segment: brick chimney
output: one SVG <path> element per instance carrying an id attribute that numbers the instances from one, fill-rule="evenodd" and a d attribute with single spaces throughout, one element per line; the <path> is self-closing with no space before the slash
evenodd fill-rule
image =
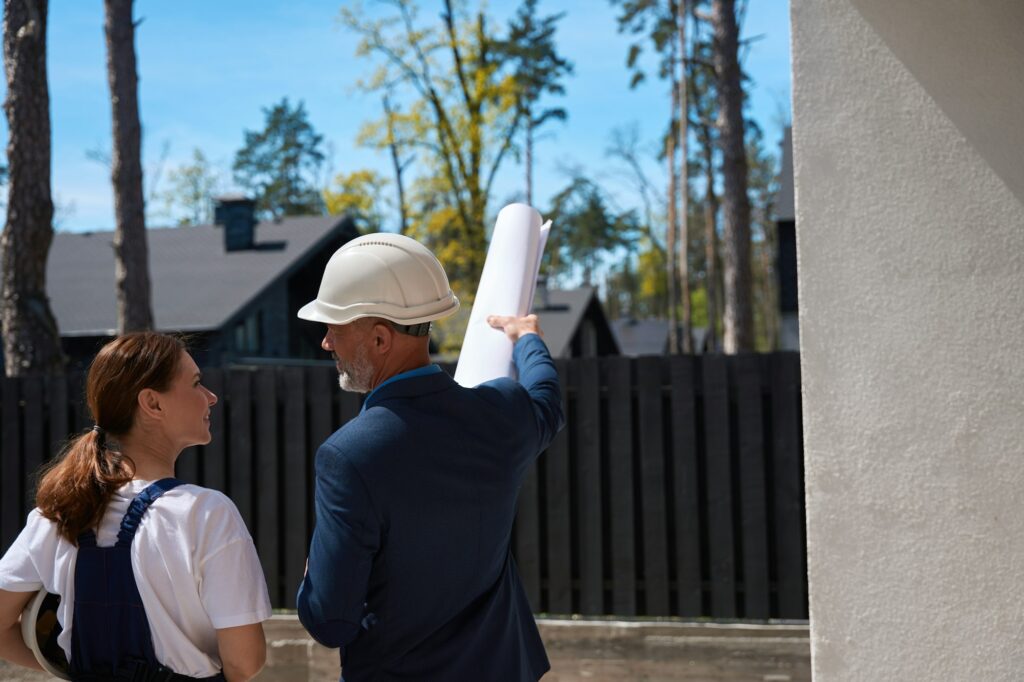
<path id="1" fill-rule="evenodd" d="M 254 245 L 255 211 L 256 202 L 240 194 L 233 194 L 219 197 L 215 199 L 215 207 L 214 222 L 224 227 L 224 244 L 227 252 L 251 249 Z"/>

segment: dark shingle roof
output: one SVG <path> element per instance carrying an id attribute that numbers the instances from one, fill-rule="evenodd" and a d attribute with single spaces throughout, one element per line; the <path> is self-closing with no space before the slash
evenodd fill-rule
<path id="1" fill-rule="evenodd" d="M 594 291 L 591 287 L 582 287 L 577 289 L 565 290 L 548 289 L 546 301 L 540 291 L 536 294 L 533 311 L 538 315 L 538 320 L 544 335 L 544 340 L 552 356 L 557 357 L 568 356 L 568 349 Z"/>
<path id="2" fill-rule="evenodd" d="M 623 355 L 630 356 L 661 355 L 666 352 L 668 339 L 669 323 L 666 319 L 651 318 L 645 319 L 621 318 L 611 321 L 611 325 Z"/>
<path id="3" fill-rule="evenodd" d="M 603 313 L 603 308 L 597 298 L 596 288 L 586 286 L 575 289 L 562 290 L 548 289 L 546 302 L 543 293 L 539 287 L 535 298 L 533 310 L 538 316 L 544 338 L 552 357 L 569 357 L 572 353 L 572 341 L 591 303 L 597 306 L 596 316 L 602 320 L 594 320 L 603 328 L 607 326 Z M 608 335 L 611 352 L 617 353 L 614 337 L 609 330 L 604 334 Z"/>
<path id="4" fill-rule="evenodd" d="M 153 308 L 156 328 L 161 330 L 196 331 L 217 329 L 271 283 L 344 229 L 347 220 L 338 216 L 286 218 L 278 223 L 264 222 L 257 224 L 255 236 L 256 249 L 226 253 L 222 228 L 211 225 L 147 230 Z M 59 233 L 54 236 L 47 267 L 47 290 L 62 336 L 112 335 L 116 327 L 116 309 L 113 244 L 114 232 Z"/>

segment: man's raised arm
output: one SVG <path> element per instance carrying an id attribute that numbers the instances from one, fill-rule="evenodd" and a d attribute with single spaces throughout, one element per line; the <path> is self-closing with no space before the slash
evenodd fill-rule
<path id="1" fill-rule="evenodd" d="M 514 344 L 513 359 L 519 374 L 519 382 L 525 387 L 531 398 L 540 435 L 541 449 L 546 448 L 564 424 L 559 378 L 550 354 L 542 339 L 542 335 L 537 316 L 532 314 L 524 317 L 491 315 L 486 320 L 494 329 L 501 329 Z"/>

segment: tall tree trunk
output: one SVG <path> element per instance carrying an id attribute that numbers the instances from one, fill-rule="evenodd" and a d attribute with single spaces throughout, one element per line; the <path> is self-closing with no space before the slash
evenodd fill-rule
<path id="1" fill-rule="evenodd" d="M 525 134 L 526 138 L 525 151 L 525 171 L 526 193 L 526 201 L 527 205 L 533 206 L 532 195 L 532 176 L 533 154 L 533 124 L 532 113 L 528 108 L 525 123 Z"/>
<path id="2" fill-rule="evenodd" d="M 399 234 L 407 234 L 408 228 L 408 217 L 404 189 L 403 177 L 404 165 L 401 160 L 394 130 L 394 113 L 391 107 L 389 97 L 385 95 L 383 102 L 388 131 L 387 136 L 388 144 L 394 168 L 398 198 L 398 204 L 400 220 Z"/>
<path id="3" fill-rule="evenodd" d="M 678 311 L 677 242 L 677 227 L 678 177 L 676 161 L 676 121 L 678 93 L 673 80 L 671 87 L 671 114 L 669 130 L 667 135 L 665 156 L 668 164 L 668 186 L 666 240 L 666 268 L 669 330 L 669 354 L 677 354 L 681 350 Z"/>
<path id="4" fill-rule="evenodd" d="M 712 19 L 714 30 L 713 46 L 719 105 L 719 141 L 722 149 L 725 308 L 724 323 L 724 349 L 727 354 L 754 350 L 751 273 L 750 207 L 747 192 L 747 169 L 743 115 L 742 111 L 743 95 L 738 58 L 738 28 L 736 20 L 734 0 L 712 0 Z"/>
<path id="5" fill-rule="evenodd" d="M 114 191 L 116 227 L 114 242 L 119 333 L 151 329 L 153 325 L 144 209 L 143 182 L 141 162 L 141 130 L 137 99 L 137 73 L 134 43 L 133 0 L 105 0 L 108 79 L 111 93 L 113 132 L 112 179 Z"/>
<path id="6" fill-rule="evenodd" d="M 706 298 L 708 325 L 706 344 L 708 348 L 715 349 L 717 345 L 717 324 L 719 307 L 717 254 L 717 216 L 718 200 L 714 189 L 715 173 L 714 175 L 712 140 L 709 132 L 704 142 L 705 172 L 705 188 L 704 211 L 705 234 L 706 284 Z"/>
<path id="7" fill-rule="evenodd" d="M 7 160 L 9 165 L 7 214 L 0 243 L 2 251 L 2 305 L 0 309 L 4 346 L 5 374 L 10 377 L 63 372 L 65 359 L 61 350 L 57 325 L 46 294 L 46 262 L 53 235 L 53 208 L 50 183 L 51 141 L 46 55 L 47 0 L 5 0 L 3 11 L 3 46 L 7 91 L 5 107 L 8 124 Z"/>
<path id="8" fill-rule="evenodd" d="M 681 161 L 681 200 L 679 214 L 679 243 L 680 257 L 678 270 L 681 287 L 682 311 L 682 342 L 681 349 L 683 353 L 692 353 L 692 319 L 688 256 L 689 244 L 688 221 L 689 214 L 688 169 L 688 114 L 687 89 L 687 42 L 686 38 L 687 0 L 678 0 L 676 7 L 676 17 L 680 59 L 680 74 L 677 82 L 679 114 L 679 142 Z"/>

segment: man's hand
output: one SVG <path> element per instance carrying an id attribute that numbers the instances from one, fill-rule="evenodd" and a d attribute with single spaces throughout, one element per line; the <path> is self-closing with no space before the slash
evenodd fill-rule
<path id="1" fill-rule="evenodd" d="M 535 334 L 543 336 L 542 332 L 539 326 L 537 315 L 532 314 L 524 317 L 494 315 L 488 316 L 487 321 L 489 325 L 496 329 L 503 330 L 507 337 L 514 343 L 523 336 L 529 334 Z"/>
<path id="2" fill-rule="evenodd" d="M 517 317 L 514 315 L 487 315 L 487 324 L 497 329 L 502 330 L 509 339 L 514 343 L 528 334 L 536 334 L 541 337 L 545 335 L 541 330 L 541 326 L 537 319 L 537 315 L 527 315 L 524 317 Z"/>

